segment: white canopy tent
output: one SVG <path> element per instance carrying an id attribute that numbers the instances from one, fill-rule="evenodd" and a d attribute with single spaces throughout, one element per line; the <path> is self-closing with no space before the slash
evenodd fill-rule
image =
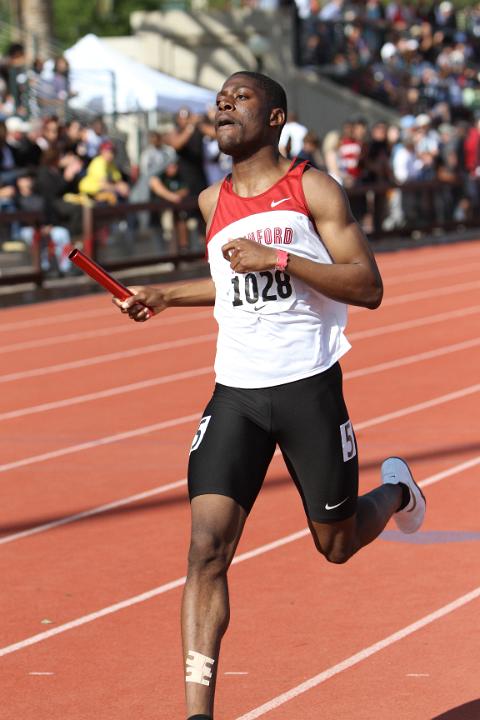
<path id="1" fill-rule="evenodd" d="M 87 109 L 98 114 L 123 113 L 157 110 L 168 112 L 175 112 L 182 107 L 188 107 L 195 112 L 202 112 L 216 100 L 214 92 L 177 79 L 157 71 L 129 58 L 114 49 L 93 34 L 88 34 L 65 52 L 65 56 L 69 63 L 71 88 L 75 95 L 71 104 L 78 108 Z"/>

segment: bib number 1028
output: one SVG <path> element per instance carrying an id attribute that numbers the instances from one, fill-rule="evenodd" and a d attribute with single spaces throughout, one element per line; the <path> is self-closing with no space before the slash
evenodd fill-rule
<path id="1" fill-rule="evenodd" d="M 259 301 L 265 302 L 271 302 L 279 300 L 285 300 L 291 297 L 293 292 L 293 288 L 288 274 L 278 270 L 273 273 L 269 271 L 264 271 L 257 273 L 248 273 L 244 275 L 235 275 L 231 280 L 233 287 L 233 307 L 239 307 L 246 303 L 254 305 Z"/>

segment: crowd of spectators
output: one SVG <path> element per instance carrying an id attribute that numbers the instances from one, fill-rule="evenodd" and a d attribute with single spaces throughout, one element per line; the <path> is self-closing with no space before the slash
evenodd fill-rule
<path id="1" fill-rule="evenodd" d="M 212 111 L 199 116 L 183 107 L 164 132 L 151 131 L 140 155 L 138 166 L 131 165 L 125 151 L 125 144 L 113 138 L 102 118 L 98 117 L 87 123 L 74 119 L 65 122 L 55 115 L 26 119 L 16 114 L 0 120 L 0 212 L 5 214 L 0 225 L 0 245 L 5 241 L 20 241 L 30 246 L 39 239 L 41 265 L 44 272 L 61 275 L 75 270 L 67 258 L 73 244 L 81 239 L 83 226 L 82 209 L 84 205 L 114 205 L 165 200 L 172 206 L 173 226 L 177 252 L 187 253 L 194 242 L 203 242 L 204 228 L 195 200 L 201 190 L 227 173 L 230 166 L 230 159 L 220 153 L 215 137 Z M 135 230 L 155 228 L 158 236 L 163 238 L 162 213 L 153 211 L 129 215 L 119 224 L 127 224 L 130 236 L 135 236 Z M 10 221 L 7 213 L 20 212 L 41 213 L 42 219 L 39 228 L 25 216 L 18 216 Z M 106 226 L 104 236 L 107 243 L 112 228 Z"/>
<path id="2" fill-rule="evenodd" d="M 299 65 L 315 68 L 360 93 L 371 97 L 404 113 L 437 113 L 449 121 L 463 116 L 465 110 L 480 107 L 480 3 L 473 3 L 459 12 L 449 0 L 350 0 L 295 0 L 298 20 L 297 29 L 297 61 Z"/>
<path id="3" fill-rule="evenodd" d="M 330 0 L 320 8 L 309 0 L 303 28 L 308 37 L 307 52 L 333 52 L 327 61 L 338 66 L 340 55 L 352 65 L 371 62 L 378 95 L 388 87 L 390 105 L 396 103 L 403 112 L 398 123 L 377 122 L 370 126 L 364 118 L 356 117 L 321 138 L 291 114 L 280 138 L 280 151 L 287 157 L 300 156 L 331 175 L 349 191 L 352 209 L 367 231 L 378 233 L 425 223 L 468 222 L 480 208 L 480 111 L 465 107 L 468 89 L 473 90 L 477 78 L 470 72 L 480 50 L 470 38 L 480 37 L 480 5 L 470 8 L 468 34 L 459 29 L 459 20 L 450 3 L 392 1 L 382 5 L 376 0 L 357 2 Z M 54 74 L 46 75 L 39 61 L 36 69 L 26 71 L 22 45 L 13 44 L 0 65 L 0 213 L 17 212 L 17 218 L 0 223 L 0 246 L 6 238 L 32 246 L 38 240 L 43 271 L 63 274 L 72 271 L 67 253 L 82 236 L 84 204 L 121 205 L 150 202 L 159 199 L 169 202 L 176 251 L 185 253 L 204 240 L 204 225 L 195 202 L 200 191 L 228 173 L 232 162 L 219 151 L 214 129 L 214 107 L 200 116 L 183 107 L 163 130 L 153 130 L 145 137 L 137 165 L 131 165 L 123 144 L 114 137 L 102 118 L 79 120 L 59 111 L 69 97 L 68 66 L 61 57 L 53 64 Z M 123 216 L 132 238 L 152 229 L 163 239 L 163 212 L 151 210 Z M 21 83 L 23 77 L 33 78 L 38 85 L 52 81 L 28 108 L 10 92 L 12 79 Z M 443 181 L 432 193 L 408 188 L 410 182 Z M 408 77 L 410 84 L 381 82 L 388 70 L 395 79 Z M 24 213 L 42 214 L 40 225 L 28 220 Z M 323 31 L 328 32 L 329 41 L 316 42 Z M 347 40 L 352 54 L 339 47 Z M 477 35 L 475 28 L 476 12 L 479 19 Z M 448 89 L 447 96 L 441 94 L 439 88 Z"/>
<path id="4" fill-rule="evenodd" d="M 281 151 L 287 155 L 300 146 L 298 155 L 331 175 L 349 192 L 352 210 L 367 231 L 377 233 L 404 228 L 440 227 L 449 222 L 461 223 L 471 221 L 480 211 L 480 117 L 471 121 L 459 120 L 454 123 L 439 120 L 426 113 L 404 115 L 397 124 L 380 121 L 369 125 L 365 118 L 357 117 L 345 122 L 341 130 L 332 130 L 321 139 L 300 123 L 296 117 L 290 117 L 281 137 Z"/>

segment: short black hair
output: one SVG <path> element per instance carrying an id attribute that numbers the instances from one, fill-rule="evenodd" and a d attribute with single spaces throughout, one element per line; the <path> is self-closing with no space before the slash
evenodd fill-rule
<path id="1" fill-rule="evenodd" d="M 269 105 L 269 110 L 276 108 L 281 108 L 287 117 L 287 97 L 284 88 L 277 82 L 268 76 L 261 73 L 250 71 L 239 71 L 232 74 L 230 77 L 241 75 L 251 78 L 263 89 Z"/>

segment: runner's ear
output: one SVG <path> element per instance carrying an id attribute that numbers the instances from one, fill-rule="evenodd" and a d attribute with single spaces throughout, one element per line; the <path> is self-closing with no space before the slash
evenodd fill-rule
<path id="1" fill-rule="evenodd" d="M 283 108 L 273 108 L 270 113 L 270 127 L 282 127 L 285 123 L 285 114 Z"/>

